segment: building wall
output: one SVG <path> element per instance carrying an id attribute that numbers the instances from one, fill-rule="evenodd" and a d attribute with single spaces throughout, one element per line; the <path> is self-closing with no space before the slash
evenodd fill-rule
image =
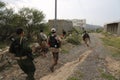
<path id="1" fill-rule="evenodd" d="M 73 27 L 73 25 L 72 21 L 68 20 L 57 20 L 57 26 L 56 30 L 57 28 L 57 33 L 61 35 L 62 34 L 62 30 L 65 30 L 67 32 L 71 31 Z M 54 27 L 54 20 L 50 20 L 49 19 L 48 24 L 51 30 L 52 27 Z"/>
<path id="2" fill-rule="evenodd" d="M 118 25 L 118 29 L 117 34 L 120 35 L 120 22 Z"/>
<path id="3" fill-rule="evenodd" d="M 104 25 L 104 32 L 107 32 L 107 25 Z"/>
<path id="4" fill-rule="evenodd" d="M 105 32 L 109 32 L 113 34 L 116 34 L 120 36 L 120 22 L 113 22 L 115 23 L 111 23 L 104 25 L 104 30 Z"/>

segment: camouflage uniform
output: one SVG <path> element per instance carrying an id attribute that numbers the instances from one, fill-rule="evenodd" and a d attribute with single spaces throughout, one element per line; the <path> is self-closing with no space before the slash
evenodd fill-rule
<path id="1" fill-rule="evenodd" d="M 49 46 L 50 44 L 50 49 L 52 53 L 53 57 L 53 61 L 54 61 L 51 67 L 50 68 L 50 69 L 53 73 L 54 69 L 54 67 L 57 65 L 59 57 L 59 49 L 61 45 L 61 39 L 56 33 L 56 29 L 52 28 L 51 30 L 52 34 L 49 36 L 48 40 Z M 53 30 L 52 31 L 52 29 L 53 29 Z"/>

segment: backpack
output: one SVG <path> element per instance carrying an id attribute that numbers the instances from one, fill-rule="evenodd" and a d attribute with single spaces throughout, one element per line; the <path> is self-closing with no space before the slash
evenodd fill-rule
<path id="1" fill-rule="evenodd" d="M 21 51 L 21 47 L 20 42 L 21 41 L 16 40 L 12 41 L 12 42 L 10 46 L 9 51 L 11 53 L 13 53 L 15 54 Z"/>
<path id="2" fill-rule="evenodd" d="M 84 35 L 83 33 L 83 39 L 88 38 L 89 38 L 89 36 L 86 32 Z"/>
<path id="3" fill-rule="evenodd" d="M 60 41 L 55 39 L 56 37 L 56 35 L 52 36 L 52 34 L 49 38 L 48 44 L 49 42 L 50 47 L 59 48 L 61 46 L 61 42 Z"/>

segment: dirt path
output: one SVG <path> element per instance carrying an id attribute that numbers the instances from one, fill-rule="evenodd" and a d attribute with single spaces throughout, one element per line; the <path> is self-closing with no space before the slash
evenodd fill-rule
<path id="1" fill-rule="evenodd" d="M 92 52 L 86 59 L 82 64 L 78 65 L 72 75 L 71 74 L 67 80 L 120 80 L 120 76 L 116 77 L 115 78 L 116 74 L 112 75 L 110 72 L 111 69 L 112 72 L 116 72 L 115 73 L 119 71 L 120 68 L 118 64 L 119 62 L 114 61 L 114 60 L 109 57 L 108 59 L 109 53 L 109 52 L 103 44 L 100 38 L 100 37 L 104 37 L 100 34 L 93 34 L 89 35 L 91 36 L 91 43 L 90 47 L 91 47 L 93 51 Z M 118 69 L 113 69 L 116 68 Z"/>
<path id="2" fill-rule="evenodd" d="M 67 80 L 67 79 L 73 72 L 75 68 L 78 64 L 82 64 L 82 63 L 92 51 L 93 50 L 89 50 L 87 51 L 80 56 L 79 59 L 76 60 L 68 63 L 66 64 L 55 72 L 44 77 L 39 80 Z"/>

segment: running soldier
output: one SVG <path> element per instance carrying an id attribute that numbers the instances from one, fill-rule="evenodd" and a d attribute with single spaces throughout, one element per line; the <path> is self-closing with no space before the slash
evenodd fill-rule
<path id="1" fill-rule="evenodd" d="M 48 50 L 47 37 L 45 33 L 44 34 L 43 30 L 40 30 L 39 40 L 39 44 L 41 49 L 41 52 L 44 57 L 46 57 L 46 55 L 48 51 Z"/>
<path id="2" fill-rule="evenodd" d="M 15 56 L 15 60 L 16 59 L 19 66 L 24 72 L 25 73 L 27 74 L 26 80 L 35 80 L 34 77 L 35 70 L 35 66 L 33 62 L 33 58 L 34 60 L 32 53 L 32 49 L 29 47 L 27 42 L 29 42 L 25 39 L 27 38 L 24 38 L 24 32 L 22 28 L 18 28 L 20 29 L 17 29 L 16 34 L 17 34 L 16 38 L 13 39 L 13 41 L 10 46 L 9 51 L 11 53 Z"/>
<path id="3" fill-rule="evenodd" d="M 90 39 L 90 38 L 89 34 L 85 31 L 84 31 L 82 36 L 83 40 L 87 46 L 88 47 L 89 47 Z"/>
<path id="4" fill-rule="evenodd" d="M 59 57 L 59 49 L 61 45 L 61 39 L 56 33 L 56 29 L 54 28 L 51 29 L 51 34 L 48 39 L 48 43 L 50 47 L 51 53 L 52 51 L 53 58 L 53 62 L 51 67 L 50 68 L 51 72 L 54 72 L 54 67 L 57 65 Z"/>

